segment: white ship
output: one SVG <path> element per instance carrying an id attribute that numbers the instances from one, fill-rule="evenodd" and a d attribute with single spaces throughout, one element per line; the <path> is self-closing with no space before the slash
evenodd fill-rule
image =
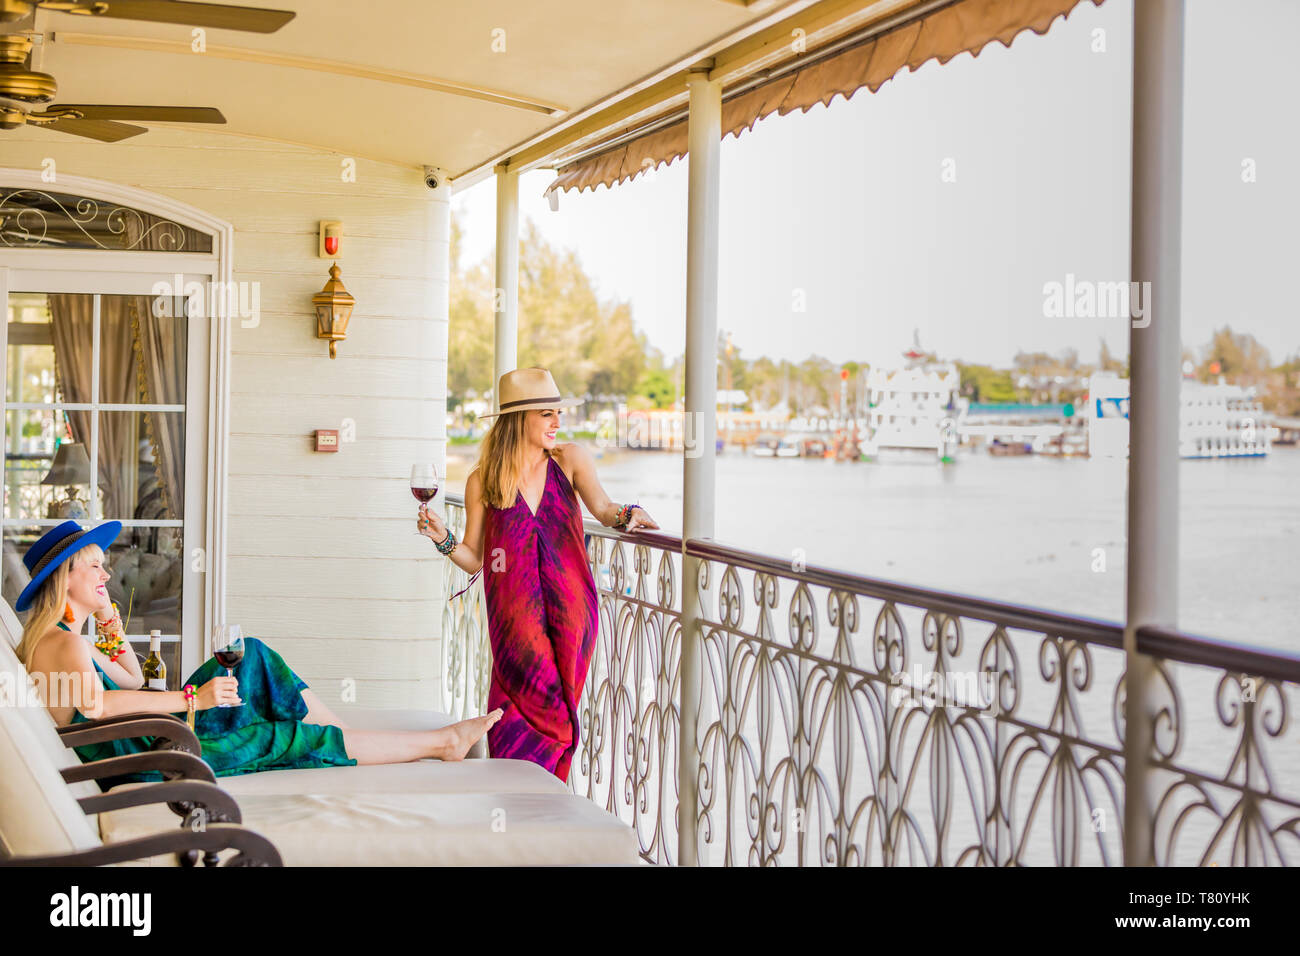
<path id="1" fill-rule="evenodd" d="M 1270 453 L 1272 441 L 1271 427 L 1253 389 L 1223 383 L 1209 384 L 1186 380 L 1182 383 L 1179 443 L 1181 457 L 1187 459 L 1261 457 Z M 1098 373 L 1091 377 L 1089 385 L 1089 453 L 1095 457 L 1127 457 L 1129 438 L 1129 381 L 1110 373 Z"/>
<path id="2" fill-rule="evenodd" d="M 969 403 L 959 395 L 960 375 L 953 363 L 924 363 L 918 349 L 903 354 L 910 362 L 905 369 L 890 370 L 871 368 L 867 379 L 869 436 L 864 450 L 870 455 L 892 449 L 931 451 L 940 459 L 950 458 L 955 452 L 959 442 L 958 426 Z"/>

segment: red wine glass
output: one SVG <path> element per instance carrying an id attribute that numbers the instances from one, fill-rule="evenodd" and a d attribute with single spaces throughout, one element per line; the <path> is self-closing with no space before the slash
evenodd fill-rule
<path id="1" fill-rule="evenodd" d="M 410 486 L 412 494 L 421 504 L 426 504 L 433 500 L 439 490 L 439 481 L 436 467 L 432 462 L 413 465 L 411 471 Z"/>
<path id="2" fill-rule="evenodd" d="M 213 628 L 213 650 L 215 658 L 220 665 L 226 668 L 228 676 L 233 676 L 233 668 L 242 661 L 245 649 L 241 626 L 237 625 L 219 625 Z M 220 704 L 219 707 L 233 707 L 238 705 L 230 704 Z"/>

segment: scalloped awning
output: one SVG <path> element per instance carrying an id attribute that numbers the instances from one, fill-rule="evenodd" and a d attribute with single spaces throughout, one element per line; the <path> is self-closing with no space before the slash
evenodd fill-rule
<path id="1" fill-rule="evenodd" d="M 806 111 L 818 103 L 828 104 L 837 94 L 848 98 L 864 87 L 874 92 L 905 69 L 914 71 L 931 59 L 943 64 L 964 51 L 976 55 L 992 41 L 1008 46 L 1016 36 L 1026 31 L 1044 34 L 1056 18 L 1066 16 L 1080 3 L 1102 4 L 1103 0 L 960 0 L 824 56 L 812 50 L 799 57 L 809 62 L 755 86 L 739 86 L 731 94 L 723 90 L 722 135 L 739 135 L 770 114 Z M 665 163 L 670 163 L 687 154 L 687 118 L 683 116 L 649 131 L 628 141 L 629 130 L 620 130 L 609 137 L 611 144 L 562 167 L 545 193 L 620 183 Z"/>

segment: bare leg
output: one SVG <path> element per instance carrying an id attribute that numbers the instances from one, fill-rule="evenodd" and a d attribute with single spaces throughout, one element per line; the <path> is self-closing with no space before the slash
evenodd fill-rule
<path id="1" fill-rule="evenodd" d="M 301 695 L 308 709 L 308 713 L 303 719 L 304 723 L 320 725 L 331 725 L 346 729 L 347 725 L 333 712 L 309 689 L 303 689 Z"/>
<path id="2" fill-rule="evenodd" d="M 449 761 L 462 761 L 470 748 L 503 714 L 499 707 L 484 716 L 472 718 L 432 731 L 380 731 L 344 729 L 344 742 L 348 755 L 362 765 L 400 763 L 426 758 L 434 758 Z"/>

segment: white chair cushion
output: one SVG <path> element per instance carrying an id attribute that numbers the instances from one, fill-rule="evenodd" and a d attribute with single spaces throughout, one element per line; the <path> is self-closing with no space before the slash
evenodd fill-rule
<path id="1" fill-rule="evenodd" d="M 22 625 L 7 600 L 0 600 L 0 634 L 7 642 L 11 649 L 16 649 L 21 637 Z"/>
<path id="2" fill-rule="evenodd" d="M 427 760 L 398 764 L 278 770 L 218 778 L 218 785 L 234 796 L 241 804 L 245 795 L 331 794 L 402 793 L 466 793 L 505 792 L 566 794 L 570 792 L 563 782 L 540 766 L 529 761 L 509 759 L 486 759 L 454 762 Z"/>
<path id="3" fill-rule="evenodd" d="M 92 848 L 100 844 L 94 828 L 79 806 L 24 711 L 31 708 L 0 706 L 0 847 L 9 856 L 50 855 Z M 48 736 L 56 736 L 51 728 Z"/>
<path id="4" fill-rule="evenodd" d="M 54 719 L 46 707 L 41 705 L 30 676 L 17 657 L 8 640 L 0 640 L 0 696 L 4 697 L 4 703 L 14 702 L 18 705 L 15 709 L 31 728 L 36 743 L 56 769 L 61 770 L 81 763 L 77 755 L 63 744 L 57 733 Z M 100 794 L 99 786 L 90 780 L 68 785 L 76 798 Z"/>
<path id="5" fill-rule="evenodd" d="M 288 866 L 618 865 L 640 863 L 636 835 L 630 827 L 586 799 L 569 793 L 309 794 L 239 795 L 244 825 L 272 841 Z M 109 843 L 157 832 L 176 819 L 161 807 L 136 807 L 99 815 L 101 834 Z M 150 861 L 159 865 L 175 865 L 174 856 Z"/>

